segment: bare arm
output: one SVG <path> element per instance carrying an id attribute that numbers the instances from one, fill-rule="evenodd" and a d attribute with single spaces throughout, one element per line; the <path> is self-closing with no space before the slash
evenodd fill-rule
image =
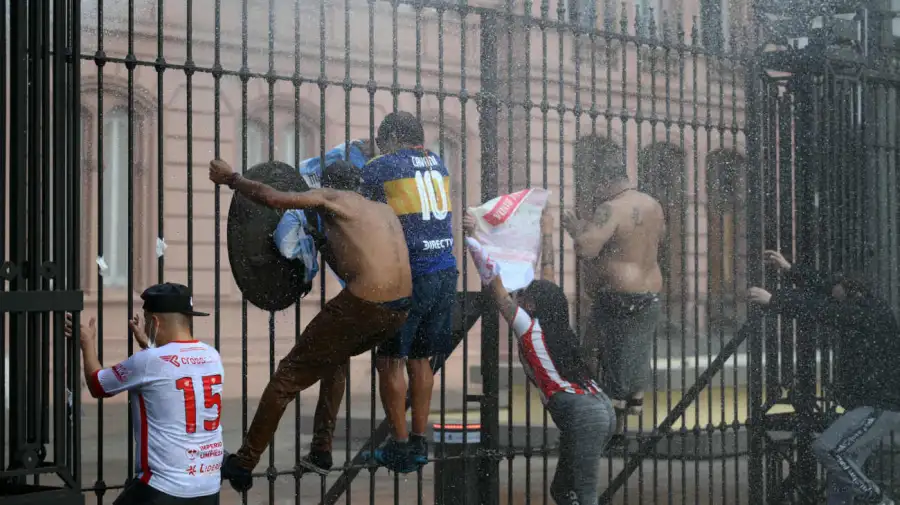
<path id="1" fill-rule="evenodd" d="M 541 218 L 541 278 L 545 280 L 552 280 L 555 275 L 555 260 L 553 240 L 553 221 L 546 207 Z"/>
<path id="2" fill-rule="evenodd" d="M 569 215 L 564 223 L 566 230 L 574 240 L 576 255 L 581 258 L 593 258 L 599 255 L 607 243 L 614 235 L 618 226 L 618 217 L 613 206 L 605 203 L 597 207 L 592 220 L 581 220 Z"/>
<path id="3" fill-rule="evenodd" d="M 338 195 L 336 191 L 327 189 L 315 189 L 304 192 L 288 192 L 280 191 L 265 184 L 247 179 L 236 173 L 230 187 L 255 202 L 275 209 L 302 209 L 322 207 L 334 212 L 338 211 L 334 203 Z"/>
<path id="4" fill-rule="evenodd" d="M 512 326 L 518 307 L 504 286 L 501 277 L 497 275 L 491 282 L 489 287 L 492 297 L 497 305 L 499 311 L 502 317 Z"/>

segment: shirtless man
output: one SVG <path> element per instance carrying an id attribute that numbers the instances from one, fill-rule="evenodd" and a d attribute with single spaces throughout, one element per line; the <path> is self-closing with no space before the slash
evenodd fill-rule
<path id="1" fill-rule="evenodd" d="M 576 253 L 582 264 L 586 289 L 593 301 L 584 337 L 589 362 L 602 387 L 612 399 L 617 413 L 617 433 L 623 432 L 626 414 L 640 414 L 643 402 L 643 393 L 649 382 L 652 342 L 661 313 L 658 293 L 662 290 L 662 276 L 658 261 L 659 244 L 665 233 L 665 221 L 662 206 L 653 197 L 641 192 L 630 182 L 624 165 L 619 165 L 612 171 L 589 167 L 595 174 L 597 185 L 593 197 L 596 206 L 590 219 L 580 219 L 571 211 L 562 217 L 562 226 L 574 240 Z"/>
<path id="2" fill-rule="evenodd" d="M 350 358 L 372 349 L 394 335 L 405 322 L 411 305 L 412 283 L 409 255 L 403 230 L 394 210 L 387 205 L 370 201 L 358 194 L 361 178 L 360 170 L 349 163 L 340 162 L 329 165 L 322 173 L 322 188 L 299 193 L 282 192 L 264 184 L 242 178 L 224 161 L 212 160 L 208 176 L 213 183 L 226 185 L 259 204 L 278 209 L 314 209 L 322 217 L 325 243 L 319 250 L 331 268 L 346 284 L 345 288 L 325 305 L 304 330 L 299 343 L 283 358 L 264 391 L 252 423 L 238 452 L 227 456 L 222 466 L 222 477 L 229 480 L 235 490 L 244 491 L 252 487 L 251 472 L 270 442 L 287 405 L 302 391 L 324 378 L 340 374 L 342 379 Z"/>

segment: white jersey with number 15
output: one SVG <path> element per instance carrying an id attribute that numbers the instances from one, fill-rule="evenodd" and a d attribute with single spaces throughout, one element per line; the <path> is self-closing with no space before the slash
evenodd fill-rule
<path id="1" fill-rule="evenodd" d="M 135 458 L 136 478 L 155 489 L 173 496 L 187 498 L 210 495 L 220 490 L 220 470 L 223 457 L 223 444 L 220 424 L 222 387 L 224 375 L 220 355 L 214 348 L 199 341 L 174 341 L 161 347 L 140 351 L 113 367 L 103 369 L 94 374 L 92 389 L 108 397 L 128 390 L 131 399 L 134 417 L 133 429 L 136 447 Z"/>

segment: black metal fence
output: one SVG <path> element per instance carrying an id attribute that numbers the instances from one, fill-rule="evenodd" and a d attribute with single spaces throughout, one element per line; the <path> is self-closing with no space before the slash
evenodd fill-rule
<path id="1" fill-rule="evenodd" d="M 670 236 L 663 253 L 665 317 L 654 346 L 653 381 L 642 416 L 629 418 L 627 443 L 605 458 L 603 503 L 810 503 L 821 488 L 808 443 L 833 405 L 828 398 L 830 346 L 809 321 L 795 327 L 747 312 L 746 286 L 778 282 L 761 268 L 760 251 L 771 247 L 826 268 L 861 268 L 873 273 L 896 306 L 900 281 L 897 265 L 898 66 L 887 7 L 868 5 L 863 41 L 845 50 L 833 33 L 791 33 L 763 16 L 775 7 L 724 2 L 664 4 L 579 1 L 328 1 L 199 0 L 161 1 L 47 0 L 3 3 L 0 107 L 4 115 L 0 175 L 3 186 L 0 309 L 6 382 L 0 467 L 5 489 L 32 484 L 82 490 L 88 502 L 110 503 L 132 471 L 131 419 L 124 401 L 81 401 L 79 357 L 61 336 L 61 311 L 80 311 L 98 316 L 101 358 L 108 366 L 133 351 L 126 323 L 135 309 L 134 293 L 157 280 L 184 282 L 214 316 L 193 331 L 219 349 L 227 366 L 222 421 L 227 447 L 238 446 L 268 375 L 324 301 L 337 292 L 333 276 L 324 270 L 312 294 L 285 313 L 264 313 L 242 301 L 222 256 L 224 216 L 230 197 L 207 182 L 205 166 L 215 156 L 242 168 L 273 158 L 295 165 L 349 139 L 371 138 L 384 113 L 398 109 L 416 113 L 426 127 L 427 143 L 449 164 L 455 223 L 464 208 L 525 186 L 551 189 L 553 212 L 588 209 L 594 179 L 579 150 L 586 136 L 600 137 L 611 165 L 624 163 L 643 189 L 664 203 Z M 335 468 L 329 476 L 297 476 L 296 463 L 308 444 L 315 390 L 301 395 L 280 429 L 249 496 L 223 492 L 222 503 L 548 503 L 557 432 L 519 368 L 512 336 L 482 299 L 458 244 L 462 275 L 456 351 L 441 367 L 432 408 L 438 458 L 416 475 L 396 476 L 373 470 L 360 455 L 386 436 L 370 356 L 355 359 L 347 383 Z M 557 229 L 557 280 L 570 294 L 580 327 L 588 301 L 570 243 Z M 893 465 L 881 464 L 882 480 L 892 483 Z M 842 19 L 822 10 L 824 20 Z M 876 461 L 892 460 L 886 449 Z"/>

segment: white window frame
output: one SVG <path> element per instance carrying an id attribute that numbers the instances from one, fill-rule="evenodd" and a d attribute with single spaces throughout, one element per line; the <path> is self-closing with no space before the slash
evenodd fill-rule
<path id="1" fill-rule="evenodd" d="M 104 118 L 103 131 L 104 158 L 103 175 L 103 191 L 102 198 L 104 221 L 101 225 L 103 232 L 103 257 L 108 267 L 103 279 L 103 287 L 127 287 L 129 258 L 127 230 L 128 210 L 128 171 L 132 169 L 128 165 L 128 114 L 123 108 L 111 110 Z M 124 183 L 125 189 L 124 193 L 119 189 Z M 120 232 L 123 228 L 125 232 L 125 236 Z"/>
<path id="2" fill-rule="evenodd" d="M 259 121 L 248 117 L 246 128 L 246 142 L 247 152 L 246 165 L 241 170 L 242 173 L 257 164 L 267 160 L 266 143 L 268 132 L 266 125 Z M 236 157 L 239 161 L 238 165 L 243 162 L 243 126 L 239 122 L 237 134 L 237 143 L 238 149 Z"/>
<path id="3" fill-rule="evenodd" d="M 296 160 L 302 161 L 310 157 L 307 151 L 309 136 L 309 130 L 302 125 L 291 124 L 288 128 L 284 129 L 280 142 L 276 146 L 278 160 L 293 166 Z M 296 144 L 299 140 L 299 145 Z"/>

